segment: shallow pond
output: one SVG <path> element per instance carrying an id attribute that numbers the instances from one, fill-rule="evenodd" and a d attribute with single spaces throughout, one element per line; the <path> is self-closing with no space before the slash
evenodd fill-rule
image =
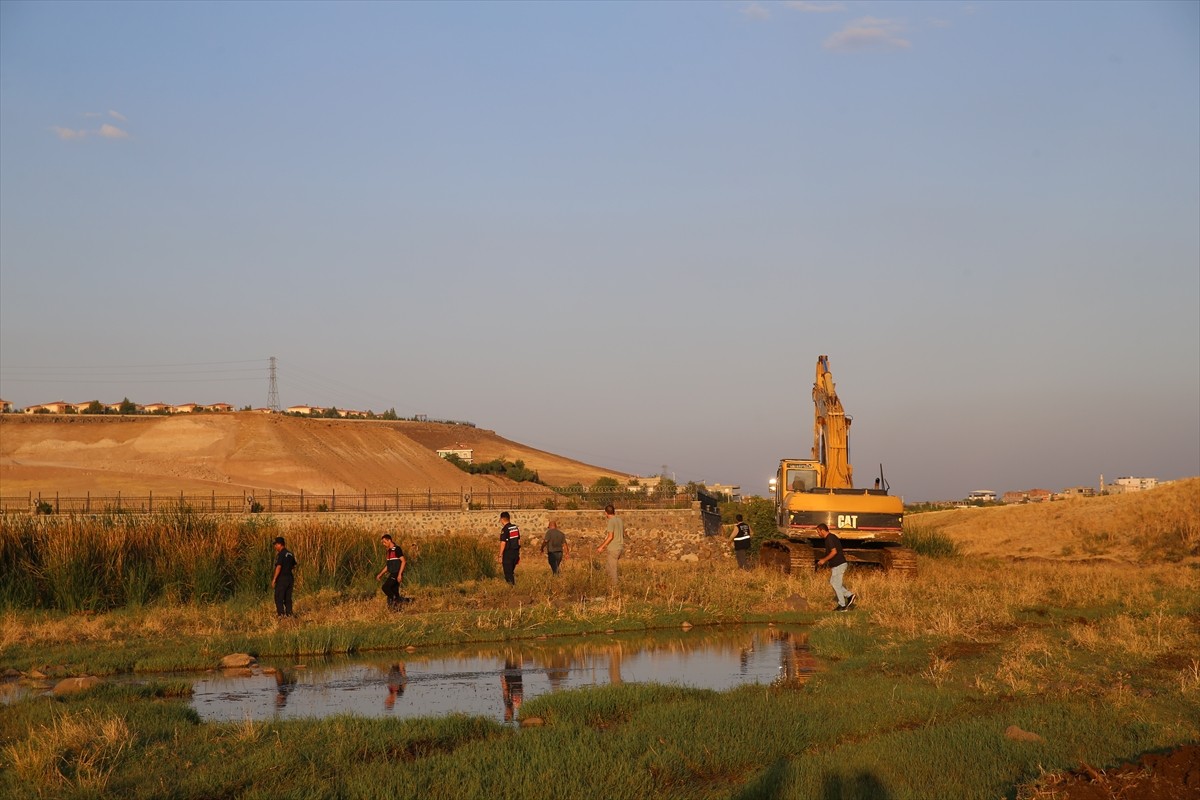
<path id="1" fill-rule="evenodd" d="M 469 646 L 414 652 L 382 653 L 317 661 L 265 659 L 258 669 L 210 674 L 193 681 L 192 705 L 205 721 L 232 721 L 322 717 L 339 714 L 405 718 L 460 713 L 514 721 L 524 700 L 557 690 L 605 684 L 654 682 L 720 690 L 744 685 L 802 681 L 819 665 L 808 652 L 806 628 L 798 626 L 721 626 L 634 635 L 596 635 Z"/>

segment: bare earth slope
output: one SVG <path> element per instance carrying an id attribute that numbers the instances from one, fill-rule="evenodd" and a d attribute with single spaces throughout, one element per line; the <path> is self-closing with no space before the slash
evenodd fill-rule
<path id="1" fill-rule="evenodd" d="M 474 448 L 476 461 L 521 459 L 549 485 L 579 481 L 587 484 L 604 475 L 623 478 L 620 473 L 594 467 L 512 442 L 483 429 L 440 424 L 393 421 L 311 419 L 245 412 L 241 413 L 130 417 L 102 416 L 0 415 L 0 494 L 13 495 L 51 491 L 64 493 L 223 490 L 268 490 L 312 493 L 408 490 L 456 490 L 465 487 L 512 487 L 506 479 L 466 474 L 436 455 L 435 449 L 462 445 Z"/>
<path id="2" fill-rule="evenodd" d="M 904 527 L 937 529 L 958 544 L 963 555 L 1065 561 L 1104 560 L 1137 563 L 1149 561 L 1196 561 L 1200 553 L 1200 478 L 1188 478 L 1144 492 L 997 507 L 959 509 L 906 515 Z"/>

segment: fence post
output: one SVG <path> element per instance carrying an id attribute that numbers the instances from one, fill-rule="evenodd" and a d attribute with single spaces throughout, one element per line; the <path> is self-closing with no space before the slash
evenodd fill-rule
<path id="1" fill-rule="evenodd" d="M 148 497 L 148 512 L 152 512 L 153 508 L 153 494 L 150 490 Z"/>
<path id="2" fill-rule="evenodd" d="M 118 490 L 117 497 L 116 507 L 119 512 L 121 509 L 121 498 L 120 491 L 119 492 Z"/>
<path id="3" fill-rule="evenodd" d="M 336 501 L 336 488 L 331 491 L 331 512 L 337 512 Z"/>
<path id="4" fill-rule="evenodd" d="M 273 506 L 273 494 L 272 490 L 268 490 L 268 513 L 272 512 Z"/>
<path id="5" fill-rule="evenodd" d="M 215 513 L 215 490 L 212 490 L 211 495 L 210 508 L 213 513 Z"/>
<path id="6" fill-rule="evenodd" d="M 427 487 L 427 510 L 432 510 L 432 492 L 431 487 Z"/>
<path id="7" fill-rule="evenodd" d="M 304 491 L 302 488 L 300 491 L 300 512 L 303 513 L 305 512 Z"/>
<path id="8" fill-rule="evenodd" d="M 55 497 L 55 514 L 60 513 L 59 494 L 56 490 Z"/>
<path id="9" fill-rule="evenodd" d="M 364 488 L 363 493 L 363 511 L 365 512 L 369 510 L 368 507 L 367 491 Z"/>
<path id="10" fill-rule="evenodd" d="M 86 496 L 85 505 L 85 512 L 90 514 L 90 491 L 88 491 Z"/>

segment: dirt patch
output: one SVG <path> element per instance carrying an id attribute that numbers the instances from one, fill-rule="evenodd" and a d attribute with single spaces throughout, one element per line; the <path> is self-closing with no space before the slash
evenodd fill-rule
<path id="1" fill-rule="evenodd" d="M 1084 764 L 1078 769 L 1041 779 L 1036 788 L 1021 792 L 1018 796 L 1024 800 L 1147 800 L 1200 800 L 1200 745 L 1185 745 L 1164 754 L 1148 754 L 1136 761 L 1106 770 L 1097 770 Z"/>

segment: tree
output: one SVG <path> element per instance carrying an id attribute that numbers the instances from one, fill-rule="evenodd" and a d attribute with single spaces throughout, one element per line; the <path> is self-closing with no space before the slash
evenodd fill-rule
<path id="1" fill-rule="evenodd" d="M 655 488 L 652 496 L 656 499 L 673 499 L 677 493 L 678 489 L 676 482 L 672 478 L 662 477 Z"/>
<path id="2" fill-rule="evenodd" d="M 125 397 L 120 404 L 118 408 L 118 413 L 122 415 L 131 415 L 139 413 L 137 406 L 127 397 Z"/>
<path id="3" fill-rule="evenodd" d="M 79 413 L 86 414 L 95 415 L 106 414 L 106 407 L 97 400 L 93 400 Z"/>

